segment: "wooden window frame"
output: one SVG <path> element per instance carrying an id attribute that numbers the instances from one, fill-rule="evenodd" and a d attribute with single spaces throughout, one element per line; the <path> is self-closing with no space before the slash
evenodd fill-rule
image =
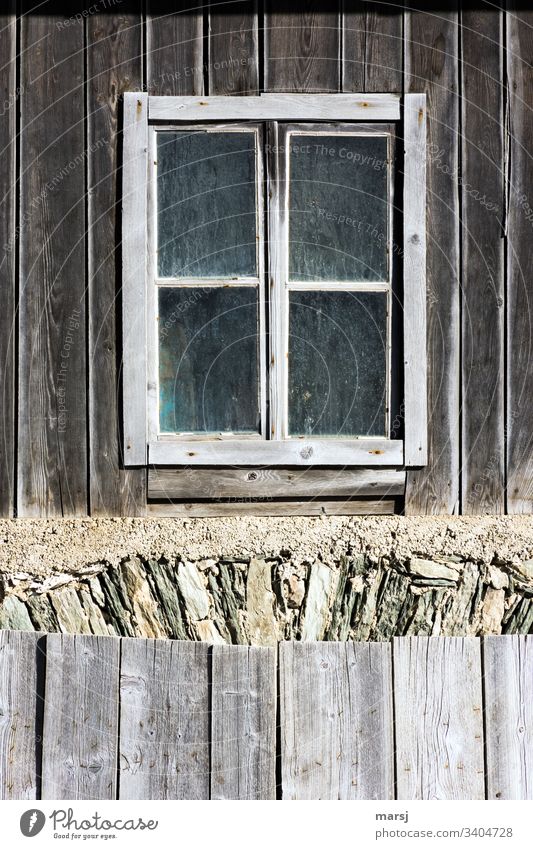
<path id="1" fill-rule="evenodd" d="M 157 215 L 155 186 L 156 182 L 157 134 L 175 130 L 177 125 L 165 123 L 149 126 L 148 137 L 150 170 L 148 192 L 148 226 L 149 274 L 147 282 L 147 324 L 148 382 L 151 387 L 157 387 L 159 380 L 157 326 L 157 290 L 162 287 L 198 289 L 204 287 L 250 287 L 258 290 L 258 323 L 260 340 L 266 339 L 265 274 L 265 241 L 263 208 L 265 204 L 262 150 L 261 139 L 264 127 L 259 123 L 233 121 L 230 125 L 221 127 L 220 123 L 208 124 L 196 122 L 192 125 L 180 122 L 179 127 L 181 131 L 248 133 L 255 134 L 256 156 L 256 184 L 257 192 L 256 203 L 258 243 L 256 249 L 256 264 L 257 276 L 216 280 L 208 278 L 162 278 L 158 276 L 156 256 L 153 248 L 157 243 Z M 267 438 L 267 357 L 266 346 L 260 341 L 258 361 L 259 375 L 258 384 L 261 431 L 256 433 L 236 434 L 227 432 L 208 435 L 218 441 L 256 441 Z M 148 394 L 148 444 L 153 445 L 167 442 L 173 445 L 182 442 L 187 445 L 192 442 L 205 441 L 208 437 L 200 433 L 179 433 L 171 434 L 159 432 L 159 407 L 156 391 Z"/>
<path id="2" fill-rule="evenodd" d="M 167 465 L 186 466 L 294 466 L 405 467 L 426 465 L 427 454 L 425 198 L 426 194 L 426 99 L 424 94 L 407 94 L 403 99 L 391 94 L 265 95 L 254 97 L 150 97 L 145 93 L 131 92 L 124 95 L 123 226 L 122 254 L 123 258 L 123 402 L 124 458 L 125 466 Z M 153 126 L 166 129 L 194 123 L 237 121 L 300 123 L 397 122 L 403 117 L 404 150 L 403 233 L 403 440 L 378 437 L 342 438 L 286 437 L 284 429 L 255 439 L 198 437 L 184 439 L 155 433 L 153 413 L 158 383 L 155 371 L 154 302 L 156 288 L 153 273 L 153 217 L 150 198 L 153 191 Z M 269 181 L 276 163 L 271 163 L 268 186 L 270 215 L 280 221 L 282 187 L 277 179 Z M 282 422 L 282 383 L 276 378 L 271 384 L 271 420 Z M 271 267 L 284 261 L 282 252 L 271 246 Z M 271 315 L 274 332 L 282 316 Z M 270 133 L 278 133 L 278 124 L 271 124 Z"/>

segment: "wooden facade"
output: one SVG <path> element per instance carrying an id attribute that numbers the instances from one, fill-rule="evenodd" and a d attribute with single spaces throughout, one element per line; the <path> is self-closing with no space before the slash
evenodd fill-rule
<path id="1" fill-rule="evenodd" d="M 212 645 L 183 641 L 5 631 L 0 632 L 0 694 L 4 711 L 0 728 L 0 799 L 136 800 L 231 799 L 529 800 L 533 799 L 533 705 L 531 697 L 533 658 L 532 636 L 492 636 L 484 638 L 399 637 L 390 642 L 283 642 L 275 647 Z"/>
<path id="2" fill-rule="evenodd" d="M 533 122 L 532 13 L 513 0 L 503 9 L 489 2 L 391 4 L 310 0 L 290 4 L 218 3 L 191 11 L 192 4 L 96 0 L 91 4 L 10 2 L 0 16 L 1 98 L 0 157 L 0 357 L 2 405 L 0 424 L 0 513 L 4 516 L 142 515 L 155 508 L 147 506 L 148 477 L 146 468 L 125 468 L 122 458 L 121 228 L 123 92 L 144 90 L 150 95 L 255 95 L 265 92 L 426 93 L 428 106 L 427 243 L 428 465 L 419 470 L 408 470 L 400 493 L 394 488 L 395 509 L 411 514 L 530 513 L 533 507 L 533 371 L 530 364 L 532 332 Z M 201 486 L 191 472 L 191 492 Z M 264 484 L 258 497 L 273 497 Z M 346 498 L 347 479 L 336 494 Z M 160 485 L 157 469 L 150 477 Z"/>

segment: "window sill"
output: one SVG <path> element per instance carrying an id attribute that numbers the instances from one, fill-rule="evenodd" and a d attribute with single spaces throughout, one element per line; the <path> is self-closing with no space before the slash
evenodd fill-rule
<path id="1" fill-rule="evenodd" d="M 187 466 L 243 466 L 247 465 L 278 466 L 394 466 L 404 466 L 404 441 L 379 438 L 362 438 L 357 440 L 303 439 L 276 441 L 254 441 L 246 440 L 190 442 L 174 442 L 168 441 L 149 443 L 149 464 Z"/>

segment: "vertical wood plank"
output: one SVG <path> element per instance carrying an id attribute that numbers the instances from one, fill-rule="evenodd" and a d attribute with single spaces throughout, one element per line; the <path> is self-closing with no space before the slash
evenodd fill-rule
<path id="1" fill-rule="evenodd" d="M 504 194 L 503 127 L 502 13 L 492 4 L 484 8 L 472 0 L 464 0 L 462 7 L 462 322 L 462 514 L 504 513 L 504 475 L 505 457 L 504 434 L 504 268 L 503 201 Z"/>
<path id="2" fill-rule="evenodd" d="M 349 4 L 343 1 L 341 22 L 342 30 L 342 91 L 364 92 L 366 75 L 365 71 L 366 55 L 366 29 L 367 25 L 366 14 L 363 0 L 356 0 Z"/>
<path id="3" fill-rule="evenodd" d="M 241 2 L 217 3 L 211 4 L 209 13 L 208 68 L 209 93 L 221 95 L 253 95 L 259 93 L 258 42 L 258 23 L 257 0 Z"/>
<path id="4" fill-rule="evenodd" d="M 123 171 L 124 189 L 122 211 L 122 360 L 124 459 L 127 465 L 145 466 L 147 462 L 147 286 L 147 267 L 146 259 L 148 247 L 147 230 L 148 219 L 147 202 L 148 158 L 148 95 L 144 93 L 128 93 L 124 94 L 124 144 Z"/>
<path id="5" fill-rule="evenodd" d="M 329 11 L 324 11 L 320 0 L 296 0 L 291 6 L 291 11 L 279 10 L 279 6 L 273 2 L 267 2 L 265 18 L 265 63 L 264 70 L 266 91 L 305 92 L 335 92 L 340 90 L 341 78 L 340 45 L 340 11 L 338 2 L 331 2 Z"/>
<path id="6" fill-rule="evenodd" d="M 391 655 L 389 644 L 325 643 L 280 643 L 280 702 L 282 787 L 283 799 L 392 799 L 394 794 L 394 784 Z"/>
<path id="7" fill-rule="evenodd" d="M 116 799 L 116 786 L 118 731 L 120 639 L 112 637 L 82 636 L 51 634 L 47 636 L 47 658 L 44 715 L 43 746 L 42 799 Z"/>
<path id="8" fill-rule="evenodd" d="M 508 513 L 533 513 L 533 376 L 531 365 L 533 354 L 532 311 L 533 291 L 533 241 L 532 237 L 533 217 L 533 158 L 531 154 L 531 141 L 533 137 L 533 69 L 530 62 L 533 52 L 533 10 L 523 9 L 523 4 L 511 0 L 507 6 L 507 55 L 510 178 L 509 195 L 507 258 L 507 509 Z"/>
<path id="9" fill-rule="evenodd" d="M 92 515 L 139 515 L 144 512 L 146 500 L 144 471 L 122 468 L 122 447 L 119 443 L 120 424 L 122 412 L 119 405 L 117 363 L 121 358 L 122 339 L 116 328 L 120 325 L 120 278 L 121 258 L 116 236 L 119 230 L 118 209 L 122 187 L 121 171 L 122 159 L 122 115 L 121 100 L 123 91 L 142 89 L 142 26 L 140 8 L 134 14 L 96 13 L 87 18 L 87 59 L 88 71 L 87 92 L 88 114 L 88 226 L 89 322 L 89 413 L 90 511 Z"/>
<path id="10" fill-rule="evenodd" d="M 426 314 L 426 154 L 427 116 L 426 97 L 422 94 L 406 94 L 404 100 L 404 193 L 403 216 L 403 331 L 404 391 L 404 466 L 421 466 L 427 463 L 427 377 L 426 344 L 427 327 Z"/>
<path id="11" fill-rule="evenodd" d="M 30 4 L 23 2 L 21 22 L 21 203 L 19 328 L 18 515 L 25 516 L 83 515 L 87 514 L 85 272 L 85 247 L 84 32 L 83 18 L 64 25 L 63 15 L 54 13 L 53 3 L 41 3 L 38 14 L 27 14 Z"/>
<path id="12" fill-rule="evenodd" d="M 391 4 L 357 2 L 344 4 L 343 25 L 343 91 L 389 92 L 401 92 L 403 81 L 403 18 L 401 5 L 395 6 Z"/>
<path id="13" fill-rule="evenodd" d="M 197 10 L 194 3 L 189 0 L 177 0 L 172 6 L 172 10 L 164 14 L 158 14 L 158 8 L 165 8 L 165 4 L 147 1 L 147 69 L 148 93 L 154 95 L 199 95 L 204 93 L 203 26 L 203 4 L 198 4 Z"/>
<path id="14" fill-rule="evenodd" d="M 123 639 L 122 644 L 121 679 L 119 799 L 209 799 L 209 739 L 208 648 L 207 644 L 157 640 Z"/>
<path id="15" fill-rule="evenodd" d="M 39 689 L 44 665 L 43 635 L 35 632 L 0 631 L 0 799 L 5 800 L 39 799 L 40 764 L 38 760 L 41 730 L 40 723 L 43 695 Z"/>
<path id="16" fill-rule="evenodd" d="M 394 696 L 396 751 L 397 799 L 416 799 L 475 800 L 484 798 L 483 730 L 480 643 L 476 638 L 437 638 L 416 637 L 393 639 Z"/>
<path id="17" fill-rule="evenodd" d="M 15 485 L 14 480 L 15 364 L 15 353 L 16 335 L 15 330 L 16 284 L 15 276 L 16 260 L 16 194 L 17 190 L 16 157 L 16 145 L 18 98 L 16 71 L 16 21 L 14 0 L 10 0 L 5 6 L 5 13 L 0 14 L 0 65 L 2 69 L 0 84 L 0 149 L 2 153 L 0 159 L 0 290 L 2 294 L 2 309 L 0 313 L 0 402 L 2 413 L 0 420 L 0 516 L 9 517 L 13 515 Z"/>
<path id="18" fill-rule="evenodd" d="M 272 648 L 259 647 L 214 645 L 213 650 L 212 699 L 211 709 L 212 723 L 211 733 L 212 750 L 211 799 L 259 800 L 276 798 L 276 651 Z"/>
<path id="19" fill-rule="evenodd" d="M 487 778 L 487 795 L 489 799 L 533 800 L 533 636 L 497 636 L 483 638 L 483 660 L 486 736 Z"/>
<path id="20" fill-rule="evenodd" d="M 458 92 L 458 16 L 456 3 L 450 3 L 449 10 L 433 14 L 424 10 L 424 4 L 416 2 L 410 5 L 406 15 L 406 91 L 427 94 L 428 121 L 427 298 L 428 394 L 428 464 L 423 470 L 409 472 L 407 478 L 405 509 L 406 514 L 435 514 L 457 512 L 459 499 L 459 360 L 460 338 L 459 313 L 459 257 L 460 253 L 458 175 L 459 127 Z"/>

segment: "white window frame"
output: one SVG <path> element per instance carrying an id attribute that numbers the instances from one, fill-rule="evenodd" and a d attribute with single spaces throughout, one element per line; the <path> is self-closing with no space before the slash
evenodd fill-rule
<path id="1" fill-rule="evenodd" d="M 426 192 L 426 95 L 410 94 L 403 98 L 391 94 L 263 95 L 256 97 L 150 97 L 145 93 L 126 93 L 124 105 L 123 218 L 123 370 L 124 461 L 126 466 L 163 465 L 209 466 L 251 465 L 294 466 L 423 466 L 427 461 L 425 196 Z M 270 416 L 274 430 L 266 434 L 265 387 L 261 391 L 261 416 L 263 433 L 254 438 L 159 434 L 156 420 L 158 379 L 157 374 L 156 289 L 154 274 L 154 207 L 153 198 L 155 127 L 167 129 L 213 121 L 282 122 L 286 124 L 398 122 L 403 116 L 404 162 L 403 226 L 403 440 L 379 437 L 341 438 L 288 437 L 286 421 L 286 324 L 286 236 L 270 243 L 268 285 L 274 288 L 270 318 L 274 365 L 270 370 Z M 287 163 L 269 162 L 269 220 L 271 233 L 286 225 L 285 190 L 282 178 Z M 260 303 L 264 311 L 264 268 L 259 264 Z M 261 344 L 261 382 L 266 374 L 265 345 Z M 271 124 L 271 133 L 279 133 L 278 124 Z M 259 320 L 264 328 L 264 312 Z"/>

